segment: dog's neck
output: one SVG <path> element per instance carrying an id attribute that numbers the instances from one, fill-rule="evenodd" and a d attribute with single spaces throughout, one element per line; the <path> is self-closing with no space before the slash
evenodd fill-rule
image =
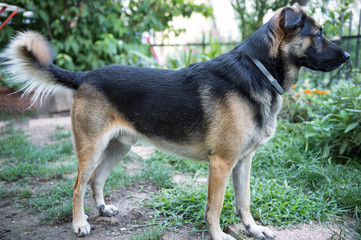
<path id="1" fill-rule="evenodd" d="M 273 77 L 272 75 L 265 67 L 257 58 L 250 58 L 257 67 L 264 75 L 269 81 L 271 84 L 276 90 L 280 95 L 284 94 L 285 92 L 284 88 L 279 84 L 278 80 Z"/>
<path id="2" fill-rule="evenodd" d="M 299 67 L 294 64 L 290 62 L 285 60 L 282 56 L 279 55 L 278 57 L 274 59 L 268 58 L 262 61 L 266 63 L 265 66 L 270 72 L 275 79 L 277 79 L 278 82 L 284 90 L 285 92 L 289 92 L 291 89 L 293 83 L 297 77 L 299 71 Z"/>
<path id="3" fill-rule="evenodd" d="M 296 79 L 298 75 L 299 69 L 300 68 L 292 64 L 289 64 L 289 66 L 285 67 L 285 75 L 283 83 L 283 87 L 287 92 L 291 90 L 292 86 L 292 85 Z"/>

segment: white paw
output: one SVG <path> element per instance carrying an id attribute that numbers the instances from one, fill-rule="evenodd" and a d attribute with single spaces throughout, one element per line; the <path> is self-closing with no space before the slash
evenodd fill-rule
<path id="1" fill-rule="evenodd" d="M 87 236 L 90 234 L 91 228 L 90 224 L 89 224 L 85 218 L 83 220 L 75 221 L 73 219 L 73 229 L 75 233 L 78 237 L 82 237 Z"/>
<path id="2" fill-rule="evenodd" d="M 97 207 L 101 216 L 105 216 L 110 217 L 115 215 L 119 212 L 118 208 L 112 205 L 101 205 L 97 206 Z"/>
<path id="3" fill-rule="evenodd" d="M 223 232 L 219 232 L 219 233 L 212 235 L 212 239 L 215 240 L 234 240 L 236 239 L 231 236 Z"/>
<path id="4" fill-rule="evenodd" d="M 255 224 L 253 225 L 247 225 L 245 224 L 246 229 L 249 235 L 250 235 L 254 238 L 260 240 L 267 240 L 276 239 L 276 237 L 271 230 L 270 230 L 266 227 L 260 226 Z"/>

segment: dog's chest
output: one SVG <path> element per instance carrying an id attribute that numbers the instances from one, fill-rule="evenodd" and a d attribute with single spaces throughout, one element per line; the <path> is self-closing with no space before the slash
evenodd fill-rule
<path id="1" fill-rule="evenodd" d="M 251 129 L 247 138 L 249 140 L 247 140 L 242 148 L 242 152 L 241 155 L 246 155 L 254 151 L 261 145 L 265 143 L 272 138 L 275 133 L 277 125 L 277 117 L 281 108 L 282 102 L 282 100 L 280 96 L 275 104 L 275 105 L 268 107 L 268 109 L 262 109 L 263 113 L 264 123 L 262 126 L 257 126 L 255 123 L 252 129 Z"/>

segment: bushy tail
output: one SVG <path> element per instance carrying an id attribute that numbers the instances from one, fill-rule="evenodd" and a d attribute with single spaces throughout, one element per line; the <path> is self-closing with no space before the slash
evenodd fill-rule
<path id="1" fill-rule="evenodd" d="M 19 32 L 11 41 L 8 46 L 4 51 L 5 60 L 2 62 L 3 70 L 8 73 L 12 82 L 21 85 L 21 89 L 19 89 L 25 93 L 22 95 L 28 95 L 33 92 L 35 92 L 32 98 L 32 103 L 34 103 L 40 99 L 40 102 L 49 95 L 53 94 L 67 88 L 77 89 L 80 84 L 83 73 L 69 71 L 59 68 L 52 64 L 53 60 L 53 52 L 49 43 L 42 34 L 32 31 L 27 31 L 25 32 Z"/>

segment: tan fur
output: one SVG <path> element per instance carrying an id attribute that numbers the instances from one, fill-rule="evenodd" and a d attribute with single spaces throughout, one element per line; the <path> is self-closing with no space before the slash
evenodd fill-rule
<path id="1" fill-rule="evenodd" d="M 211 235 L 214 239 L 232 239 L 223 233 L 219 225 L 219 220 L 223 204 L 224 199 L 224 195 L 228 180 L 236 160 L 232 159 L 224 159 L 218 155 L 214 155 L 209 157 L 210 161 L 208 181 L 208 188 L 206 216 L 206 220 L 208 224 Z"/>
<path id="2" fill-rule="evenodd" d="M 215 104 L 214 112 L 214 116 L 210 125 L 210 132 L 208 133 L 206 141 L 208 146 L 214 151 L 210 154 L 216 154 L 225 159 L 238 160 L 242 154 L 243 149 L 242 148 L 246 143 L 252 133 L 252 129 L 254 126 L 252 120 L 251 112 L 248 105 L 240 99 L 238 95 L 233 93 L 229 93 L 226 99 L 223 103 L 219 102 Z"/>
<path id="3" fill-rule="evenodd" d="M 279 48 L 284 39 L 287 35 L 288 31 L 283 27 L 285 23 L 284 8 L 282 8 L 277 11 L 272 19 L 272 26 L 275 36 L 269 36 L 273 39 L 273 43 L 269 54 L 271 58 L 275 58 L 279 52 Z M 296 13 L 300 13 L 300 10 L 297 8 L 292 8 L 294 7 L 290 8 Z"/>
<path id="4" fill-rule="evenodd" d="M 270 50 L 270 56 L 271 58 L 275 58 L 277 55 L 279 46 L 285 36 L 284 30 L 280 27 L 283 25 L 284 25 L 285 20 L 281 13 L 282 11 L 283 10 L 278 10 L 275 15 L 272 22 L 272 26 L 274 30 L 275 36 L 273 39 L 273 44 Z"/>
<path id="5" fill-rule="evenodd" d="M 73 211 L 73 227 L 75 232 L 80 231 L 87 234 L 90 234 L 90 227 L 86 220 L 84 212 L 83 202 L 85 187 L 93 174 L 92 181 L 93 183 L 97 175 L 94 172 L 97 167 L 101 165 L 102 161 L 105 161 L 102 156 L 108 146 L 108 144 L 113 138 L 118 137 L 120 142 L 125 146 L 133 144 L 137 141 L 136 132 L 131 124 L 122 117 L 106 99 L 105 97 L 89 85 L 83 84 L 78 90 L 76 97 L 75 97 L 71 115 L 74 144 L 77 151 L 78 162 L 78 172 L 76 180 L 74 184 Z M 100 197 L 93 193 L 96 203 L 100 201 L 104 202 L 101 188 Z M 130 148 L 129 146 L 123 154 L 124 156 Z M 96 185 L 92 184 L 92 188 L 97 189 Z M 106 176 L 110 173 L 111 169 L 105 174 Z M 103 186 L 105 180 L 100 182 Z"/>

